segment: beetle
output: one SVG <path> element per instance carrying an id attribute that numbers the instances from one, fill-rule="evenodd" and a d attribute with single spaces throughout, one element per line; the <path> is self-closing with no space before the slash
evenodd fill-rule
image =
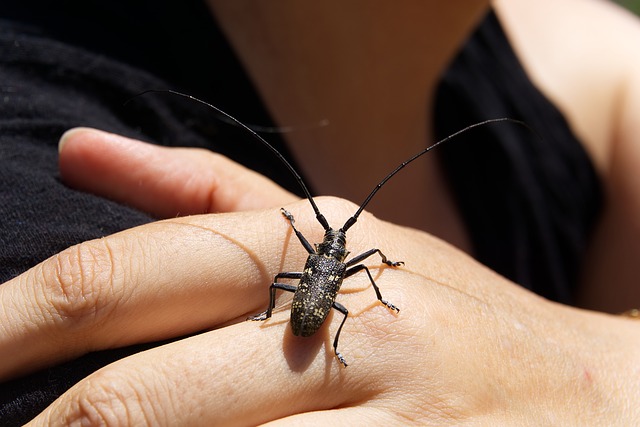
<path id="1" fill-rule="evenodd" d="M 380 249 L 373 248 L 347 261 L 346 233 L 357 221 L 359 216 L 375 195 L 391 178 L 412 162 L 438 146 L 474 128 L 500 122 L 513 122 L 533 131 L 525 122 L 509 118 L 498 118 L 485 120 L 468 126 L 434 143 L 403 162 L 378 183 L 351 217 L 337 230 L 331 227 L 319 209 L 300 175 L 278 150 L 269 143 L 252 128 L 214 105 L 192 96 L 171 90 L 148 90 L 137 96 L 149 93 L 169 93 L 184 97 L 200 103 L 212 109 L 220 115 L 222 119 L 243 129 L 272 152 L 284 164 L 294 177 L 303 191 L 311 206 L 318 221 L 325 231 L 323 241 L 312 246 L 296 227 L 294 216 L 282 207 L 281 212 L 290 225 L 297 238 L 309 254 L 302 272 L 283 272 L 276 274 L 269 288 L 269 304 L 266 311 L 250 317 L 246 320 L 263 321 L 271 317 L 275 306 L 276 292 L 279 290 L 293 293 L 290 321 L 293 334 L 297 336 L 309 337 L 317 332 L 323 324 L 332 308 L 344 315 L 334 338 L 333 349 L 336 357 L 344 367 L 348 366 L 345 359 L 337 349 L 340 334 L 348 316 L 348 309 L 335 300 L 344 279 L 362 271 L 366 273 L 379 301 L 393 312 L 399 313 L 400 309 L 384 299 L 367 266 L 360 262 L 377 253 L 381 258 L 382 263 L 394 268 L 405 264 L 400 261 L 390 261 Z M 298 280 L 298 286 L 279 282 L 280 278 Z"/>
<path id="2" fill-rule="evenodd" d="M 280 290 L 294 293 L 291 309 L 290 322 L 293 334 L 297 336 L 307 337 L 316 333 L 323 324 L 332 308 L 344 315 L 334 338 L 333 347 L 336 358 L 346 367 L 349 365 L 337 348 L 340 334 L 348 316 L 348 309 L 335 300 L 344 279 L 362 271 L 366 273 L 379 301 L 390 310 L 399 313 L 399 308 L 383 298 L 380 290 L 366 265 L 360 263 L 376 253 L 380 255 L 382 263 L 392 267 L 398 267 L 405 264 L 401 261 L 390 261 L 380 249 L 373 248 L 346 261 L 349 253 L 346 248 L 346 231 L 356 223 L 359 216 L 378 191 L 383 187 L 385 183 L 410 163 L 440 145 L 473 128 L 493 123 L 506 121 L 520 124 L 529 127 L 523 122 L 509 118 L 487 119 L 466 127 L 424 149 L 400 164 L 379 183 L 374 188 L 354 214 L 337 230 L 331 227 L 317 206 L 300 176 L 279 152 L 273 148 L 260 136 L 256 135 L 263 144 L 267 145 L 288 168 L 297 179 L 311 205 L 317 219 L 325 231 L 323 241 L 312 246 L 296 227 L 293 215 L 283 208 L 280 209 L 299 241 L 309 254 L 302 272 L 281 272 L 276 275 L 269 289 L 269 305 L 266 311 L 247 319 L 260 322 L 271 317 L 275 304 L 276 291 Z M 285 283 L 280 283 L 278 279 L 298 279 L 298 286 Z"/>
<path id="3" fill-rule="evenodd" d="M 346 249 L 346 231 L 356 223 L 359 216 L 378 191 L 383 187 L 385 183 L 410 163 L 440 145 L 473 128 L 497 122 L 508 121 L 527 125 L 522 122 L 508 118 L 499 118 L 486 120 L 469 126 L 429 146 L 400 164 L 379 183 L 372 190 L 354 214 L 337 230 L 330 227 L 298 173 L 275 148 L 270 148 L 289 169 L 296 178 L 310 203 L 318 221 L 325 230 L 323 241 L 313 247 L 296 227 L 293 215 L 281 207 L 281 212 L 288 221 L 296 236 L 309 255 L 302 272 L 283 272 L 276 275 L 269 289 L 269 305 L 266 311 L 248 318 L 248 320 L 261 321 L 270 318 L 275 305 L 276 290 L 280 290 L 294 293 L 291 309 L 290 322 L 293 335 L 307 337 L 317 332 L 325 321 L 332 307 L 344 315 L 334 338 L 333 347 L 336 358 L 346 367 L 349 365 L 337 348 L 340 334 L 348 316 L 348 309 L 335 300 L 343 280 L 361 271 L 366 273 L 379 301 L 390 310 L 399 313 L 399 308 L 383 298 L 380 290 L 366 265 L 360 263 L 376 253 L 380 255 L 382 263 L 392 267 L 398 267 L 405 264 L 401 261 L 390 261 L 380 249 L 373 248 L 346 261 L 349 253 Z M 279 279 L 299 279 L 298 286 L 279 282 Z M 261 142 L 270 147 L 264 139 L 257 135 Z"/>
<path id="4" fill-rule="evenodd" d="M 289 222 L 294 232 L 309 255 L 302 272 L 288 272 L 278 273 L 270 287 L 270 302 L 266 311 L 258 315 L 249 317 L 249 320 L 265 320 L 271 317 L 275 302 L 275 294 L 278 289 L 294 293 L 291 309 L 291 325 L 293 335 L 307 337 L 313 335 L 323 324 L 332 307 L 344 315 L 333 342 L 334 353 L 340 362 L 346 367 L 346 361 L 337 348 L 340 333 L 348 315 L 348 310 L 335 300 L 338 292 L 344 279 L 360 271 L 366 272 L 380 302 L 398 314 L 400 309 L 384 299 L 367 266 L 359 263 L 377 252 L 382 258 L 382 262 L 392 267 L 398 267 L 404 263 L 391 261 L 377 248 L 371 249 L 345 262 L 349 253 L 346 249 L 346 231 L 358 218 L 353 216 L 342 228 L 336 230 L 330 227 L 321 213 L 317 210 L 317 218 L 325 229 L 323 242 L 312 247 L 303 235 L 296 229 L 293 215 L 282 207 L 281 212 Z M 282 278 L 299 280 L 298 286 L 277 282 Z"/>

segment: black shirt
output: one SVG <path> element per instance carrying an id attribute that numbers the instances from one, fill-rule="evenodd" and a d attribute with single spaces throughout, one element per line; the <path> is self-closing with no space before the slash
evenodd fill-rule
<path id="1" fill-rule="evenodd" d="M 531 83 L 511 47 L 495 14 L 490 12 L 444 75 L 437 94 L 434 125 L 439 139 L 467 125 L 489 118 L 506 117 L 522 120 L 532 128 L 534 133 L 520 126 L 504 124 L 487 126 L 462 135 L 457 142 L 444 145 L 439 153 L 474 246 L 474 253 L 477 259 L 508 278 L 550 299 L 565 303 L 572 303 L 586 245 L 601 209 L 603 196 L 599 178 L 590 159 L 559 110 Z"/>

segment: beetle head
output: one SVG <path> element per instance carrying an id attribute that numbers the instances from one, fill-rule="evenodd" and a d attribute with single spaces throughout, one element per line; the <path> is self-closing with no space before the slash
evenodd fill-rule
<path id="1" fill-rule="evenodd" d="M 324 238 L 322 243 L 316 245 L 316 251 L 318 255 L 323 255 L 334 258 L 342 263 L 349 253 L 346 249 L 346 235 L 344 231 L 340 230 L 336 230 L 329 228 L 325 233 Z"/>

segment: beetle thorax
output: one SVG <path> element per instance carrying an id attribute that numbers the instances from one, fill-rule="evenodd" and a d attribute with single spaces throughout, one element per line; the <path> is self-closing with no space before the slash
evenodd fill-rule
<path id="1" fill-rule="evenodd" d="M 349 253 L 346 249 L 346 233 L 341 230 L 336 230 L 329 228 L 325 233 L 323 242 L 319 244 L 316 244 L 316 254 L 334 258 L 342 263 Z"/>

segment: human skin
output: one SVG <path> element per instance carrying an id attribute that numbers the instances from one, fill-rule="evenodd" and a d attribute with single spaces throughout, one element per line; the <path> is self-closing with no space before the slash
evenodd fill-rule
<path id="1" fill-rule="evenodd" d="M 640 22 L 637 17 L 618 7 L 613 2 L 588 0 L 543 0 L 536 2 L 521 0 L 494 0 L 493 4 L 515 50 L 532 81 L 560 110 L 589 155 L 601 179 L 605 196 L 603 211 L 585 258 L 576 294 L 577 304 L 582 307 L 616 313 L 640 305 L 640 288 L 637 283 L 640 254 L 640 187 L 636 178 L 640 162 L 640 145 L 637 138 L 640 133 L 640 58 L 637 47 L 640 42 Z"/>
<path id="2" fill-rule="evenodd" d="M 287 0 L 272 2 L 207 0 L 277 123 L 284 125 L 329 122 L 330 126 L 287 135 L 287 140 L 307 178 L 319 194 L 338 196 L 358 202 L 390 167 L 423 148 L 432 135 L 432 98 L 446 64 L 489 6 L 488 0 L 436 1 L 413 0 L 394 3 L 383 1 L 348 1 L 302 2 Z M 580 274 L 576 295 L 579 306 L 615 313 L 640 305 L 640 288 L 637 283 L 640 254 L 640 188 L 636 178 L 640 165 L 640 121 L 637 113 L 640 109 L 640 24 L 637 18 L 604 0 L 495 0 L 491 2 L 522 65 L 534 84 L 561 112 L 591 158 L 604 186 L 605 203 Z M 467 231 L 434 155 L 413 165 L 392 180 L 367 209 L 387 220 L 427 231 L 472 254 L 472 249 Z M 411 199 L 411 209 L 396 209 L 406 204 Z"/>
<path id="3" fill-rule="evenodd" d="M 277 208 L 283 205 L 296 216 L 298 228 L 313 242 L 323 235 L 308 205 L 267 180 L 219 156 L 199 150 L 162 148 L 87 129 L 67 133 L 60 157 L 61 174 L 66 183 L 102 194 L 104 190 L 86 180 L 97 167 L 115 190 L 107 196 L 153 212 L 158 209 L 152 198 L 138 197 L 149 192 L 172 201 L 175 212 L 165 211 L 167 219 L 72 247 L 1 286 L 0 377 L 7 378 L 100 349 L 207 331 L 115 362 L 84 379 L 47 408 L 31 425 L 64 425 L 87 420 L 94 425 L 231 425 L 329 423 L 352 425 L 365 422 L 423 425 L 570 424 L 631 425 L 640 420 L 638 400 L 640 393 L 640 328 L 635 320 L 576 309 L 549 302 L 500 277 L 450 245 L 423 232 L 382 221 L 365 212 L 349 232 L 348 248 L 355 254 L 378 246 L 392 259 L 406 262 L 402 268 L 377 267 L 375 258 L 368 263 L 384 297 L 402 309 L 397 316 L 378 303 L 366 277 L 349 278 L 338 298 L 350 311 L 339 346 L 350 367 L 344 368 L 334 357 L 331 344 L 338 322 L 334 315 L 313 338 L 293 337 L 289 326 L 285 298 L 279 298 L 274 318 L 261 324 L 243 319 L 266 308 L 269 281 L 277 272 L 299 270 L 307 256 Z M 357 207 L 341 199 L 322 197 L 317 202 L 331 224 L 341 224 Z M 218 192 L 210 183 L 225 182 L 237 189 L 253 189 L 258 210 L 245 210 L 246 198 L 234 200 L 239 191 Z M 220 211 L 222 206 L 237 206 L 238 212 L 175 217 L 176 211 Z M 173 178 L 161 179 L 167 173 L 156 165 L 172 161 Z M 213 172 L 218 179 L 197 181 L 186 178 Z M 132 177 L 122 173 L 122 163 L 142 172 Z M 174 197 L 176 182 L 186 183 L 184 195 Z M 96 149 L 107 156 L 93 156 Z"/>
<path id="4" fill-rule="evenodd" d="M 351 310 L 339 346 L 350 366 L 344 370 L 333 357 L 331 345 L 338 319 L 330 318 L 327 327 L 310 339 L 292 337 L 287 322 L 286 297 L 280 300 L 275 318 L 262 325 L 242 320 L 266 308 L 268 283 L 278 271 L 299 269 L 306 256 L 277 209 L 287 206 L 310 241 L 319 241 L 322 234 L 307 205 L 266 180 L 216 155 L 196 150 L 158 149 L 89 130 L 68 135 L 61 154 L 61 173 L 69 185 L 123 202 L 169 219 L 73 247 L 1 287 L 0 351 L 2 379 L 15 376 L 94 350 L 212 330 L 117 362 L 80 382 L 44 412 L 34 424 L 63 423 L 84 416 L 130 424 L 236 424 L 321 422 L 325 423 L 392 422 L 403 424 L 555 424 L 638 425 L 638 321 L 556 305 L 533 295 L 480 266 L 464 254 L 426 233 L 389 224 L 366 214 L 349 232 L 349 249 L 355 254 L 375 246 L 406 265 L 399 269 L 382 268 L 373 274 L 385 297 L 402 309 L 397 317 L 377 302 L 365 276 L 350 279 L 338 299 Z M 602 2 L 584 2 L 583 24 L 597 14 L 601 28 L 615 28 L 597 39 L 617 49 L 601 49 L 595 63 L 566 60 L 561 64 L 580 64 L 580 70 L 552 70 L 551 76 L 568 76 L 572 85 L 558 84 L 585 97 L 569 98 L 543 77 L 542 89 L 549 89 L 586 145 L 604 181 L 608 195 L 604 217 L 596 234 L 585 274 L 585 304 L 611 310 L 629 308 L 638 302 L 636 280 L 639 190 L 636 184 L 639 87 L 635 46 L 637 25 L 611 18 Z M 356 154 L 327 159 L 343 176 L 328 184 L 324 193 L 336 194 L 347 188 L 357 201 L 383 169 L 374 162 L 387 159 L 390 139 L 414 152 L 429 130 L 423 124 L 430 85 L 416 86 L 407 79 L 401 82 L 420 91 L 398 90 L 381 94 L 394 97 L 392 116 L 383 108 L 388 98 L 366 99 L 342 86 L 319 85 L 313 95 L 299 100 L 281 91 L 269 96 L 269 82 L 262 82 L 261 91 L 280 121 L 288 124 L 294 112 L 334 112 L 338 94 L 357 104 L 338 104 L 350 115 L 331 117 L 331 134 L 321 138 L 324 153 L 331 145 L 356 150 Z M 414 225 L 431 230 L 465 249 L 465 235 L 447 220 L 450 210 L 434 162 L 428 159 L 406 172 L 413 182 L 429 182 L 432 188 L 413 189 L 413 212 L 425 213 L 427 223 Z M 332 224 L 342 224 L 356 207 L 341 199 L 321 198 L 318 203 Z M 579 39 L 581 34 L 561 20 L 545 22 L 546 39 L 538 39 L 525 32 L 522 40 L 571 41 L 552 31 L 564 27 Z M 312 144 L 293 143 L 297 155 L 312 156 L 311 166 L 325 172 Z M 392 207 L 407 198 L 390 183 L 381 203 Z M 536 8 L 572 6 L 569 0 L 536 3 Z M 94 170 L 101 170 L 105 181 L 91 181 Z M 357 165 L 365 160 L 374 166 L 356 173 Z M 526 23 L 541 17 L 525 9 Z M 286 74 L 261 73 L 291 82 Z M 381 77 L 351 69 L 355 76 Z M 239 211 L 221 215 L 175 216 Z M 435 214 L 424 206 L 442 207 Z M 594 69 L 603 80 L 592 80 Z M 400 140 L 397 129 L 407 130 Z M 411 217 L 396 221 L 411 224 Z M 609 74 L 623 69 L 623 76 Z"/>
<path id="5" fill-rule="evenodd" d="M 412 0 L 395 3 L 382 0 L 303 2 L 284 0 L 273 2 L 207 0 L 220 25 L 253 81 L 270 112 L 279 125 L 314 124 L 325 120 L 329 125 L 286 134 L 288 146 L 303 169 L 309 183 L 319 194 L 338 196 L 358 203 L 389 169 L 422 149 L 432 134 L 430 102 L 442 72 L 489 5 L 487 0 L 430 1 Z M 435 157 L 425 157 L 389 182 L 385 192 L 379 194 L 369 209 L 390 221 L 428 231 L 461 248 L 470 249 L 469 241 Z M 411 199 L 412 209 L 396 208 Z"/>

